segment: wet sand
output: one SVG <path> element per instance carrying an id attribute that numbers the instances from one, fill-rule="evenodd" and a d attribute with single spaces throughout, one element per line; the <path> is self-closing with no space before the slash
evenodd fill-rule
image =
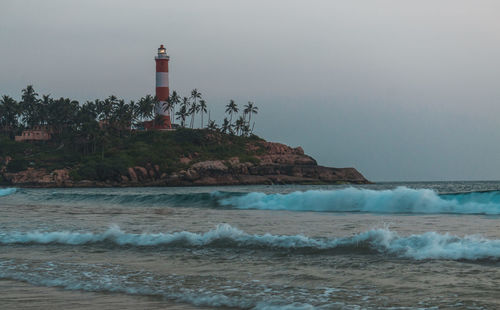
<path id="1" fill-rule="evenodd" d="M 160 298 L 151 296 L 137 296 L 115 293 L 106 293 L 75 291 L 69 291 L 54 287 L 46 287 L 34 286 L 21 281 L 4 280 L 0 280 L 0 307 L 2 310 L 21 309 L 31 310 L 40 309 L 63 309 L 84 310 L 91 309 L 110 310 L 143 309 L 153 309 L 185 310 L 200 309 L 189 305 L 168 302 Z"/>

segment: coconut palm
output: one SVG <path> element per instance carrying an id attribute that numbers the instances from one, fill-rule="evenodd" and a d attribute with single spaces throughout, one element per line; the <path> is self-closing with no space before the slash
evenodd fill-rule
<path id="1" fill-rule="evenodd" d="M 190 128 L 193 128 L 194 124 L 194 118 L 196 114 L 199 110 L 199 107 L 195 101 L 193 101 L 188 111 L 189 115 L 191 115 Z"/>
<path id="2" fill-rule="evenodd" d="M 39 112 L 40 124 L 45 126 L 48 122 L 49 115 L 49 111 L 50 107 L 53 102 L 53 99 L 49 96 L 51 95 L 42 95 L 42 98 L 39 102 L 39 108 L 38 106 Z"/>
<path id="3" fill-rule="evenodd" d="M 167 98 L 166 104 L 164 106 L 164 112 L 167 112 L 169 116 L 173 119 L 174 118 L 175 115 L 173 111 L 174 111 L 174 107 L 176 103 L 172 95 Z M 173 120 L 172 119 L 172 124 L 173 122 Z"/>
<path id="4" fill-rule="evenodd" d="M 207 130 L 208 129 L 212 131 L 217 131 L 218 129 L 218 127 L 214 120 L 213 120 L 209 121 L 209 122 L 207 126 Z"/>
<path id="5" fill-rule="evenodd" d="M 235 105 L 235 101 L 231 99 L 229 103 L 229 104 L 226 105 L 226 108 L 225 113 L 227 113 L 230 115 L 230 119 L 229 121 L 231 125 L 232 123 L 232 118 L 233 114 L 238 113 L 239 110 L 236 104 Z"/>
<path id="6" fill-rule="evenodd" d="M 236 121 L 235 124 L 236 134 L 240 134 L 239 133 L 243 134 L 243 129 L 246 124 L 246 121 L 244 116 L 240 116 Z"/>
<path id="7" fill-rule="evenodd" d="M 244 106 L 244 113 L 249 115 L 248 124 L 252 123 L 251 122 L 251 118 L 252 114 L 258 114 L 258 107 L 254 105 L 254 103 L 249 101 L 247 105 Z"/>
<path id="8" fill-rule="evenodd" d="M 226 118 L 224 118 L 223 123 L 221 126 L 221 131 L 224 133 L 226 133 L 232 130 L 231 127 L 231 125 L 228 119 Z"/>
<path id="9" fill-rule="evenodd" d="M 3 95 L 0 101 L 0 125 L 4 132 L 10 132 L 12 137 L 12 133 L 19 125 L 18 118 L 21 113 L 20 104 L 18 103 L 13 98 L 9 97 L 11 96 Z"/>
<path id="10" fill-rule="evenodd" d="M 181 105 L 180 110 L 176 113 L 177 119 L 181 121 L 181 126 L 184 127 L 185 127 L 185 122 L 187 115 L 187 110 L 186 105 Z"/>
<path id="11" fill-rule="evenodd" d="M 77 130 L 78 124 L 77 118 L 80 107 L 78 102 L 70 99 L 61 97 L 61 98 L 53 100 L 48 108 L 48 117 L 47 122 L 54 132 L 59 135 L 66 134 Z"/>
<path id="12" fill-rule="evenodd" d="M 199 128 L 203 128 L 203 117 L 206 112 L 207 114 L 207 106 L 206 101 L 202 99 L 203 100 L 200 100 L 198 108 L 201 113 L 201 127 Z"/>
<path id="13" fill-rule="evenodd" d="M 183 106 L 186 111 L 187 111 L 189 104 L 189 98 L 185 97 L 183 97 L 181 104 L 181 109 Z"/>
<path id="14" fill-rule="evenodd" d="M 191 122 L 191 128 L 193 128 L 194 118 L 196 114 L 199 110 L 198 104 L 197 103 L 197 99 L 201 99 L 201 95 L 202 95 L 196 88 L 191 91 L 191 97 L 189 98 L 193 99 L 193 103 L 190 110 L 191 116 L 192 117 Z"/>
<path id="15" fill-rule="evenodd" d="M 201 99 L 201 95 L 202 95 L 201 93 L 196 90 L 198 89 L 193 89 L 191 92 L 191 96 L 190 98 L 194 100 L 196 102 L 197 99 Z"/>
<path id="16" fill-rule="evenodd" d="M 22 121 L 29 127 L 37 126 L 40 122 L 39 111 L 39 104 L 38 106 L 39 99 L 37 98 L 38 94 L 35 91 L 32 85 L 28 85 L 25 89 L 22 90 L 22 101 L 20 102 L 22 109 Z"/>
<path id="17" fill-rule="evenodd" d="M 173 116 L 172 119 L 174 119 L 176 114 L 175 113 L 175 109 L 176 105 L 180 104 L 181 103 L 181 99 L 179 95 L 178 95 L 176 91 L 173 91 L 170 97 L 169 98 L 172 105 L 172 109 L 171 114 Z"/>
<path id="18" fill-rule="evenodd" d="M 149 119 L 153 116 L 154 112 L 154 103 L 155 105 L 154 99 L 151 95 L 147 95 L 147 96 L 141 98 L 135 106 L 135 112 L 138 118 L 142 120 Z"/>
<path id="19" fill-rule="evenodd" d="M 250 127 L 249 125 L 245 123 L 242 129 L 242 133 L 244 136 L 248 136 L 250 132 Z"/>
<path id="20" fill-rule="evenodd" d="M 166 102 L 164 106 L 163 107 L 163 112 L 168 112 L 169 117 L 171 114 L 172 116 L 173 103 L 172 99 L 170 98 L 172 97 L 168 97 Z"/>

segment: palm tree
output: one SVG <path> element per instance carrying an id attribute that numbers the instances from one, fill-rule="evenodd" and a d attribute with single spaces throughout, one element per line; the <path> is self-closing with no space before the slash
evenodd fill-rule
<path id="1" fill-rule="evenodd" d="M 199 110 L 199 108 L 197 104 L 197 99 L 201 99 L 201 93 L 197 91 L 197 89 L 196 88 L 191 91 L 191 97 L 189 98 L 193 99 L 193 103 L 191 108 L 190 111 L 192 117 L 191 124 L 191 128 L 193 128 L 194 119 L 195 115 Z"/>
<path id="2" fill-rule="evenodd" d="M 211 121 L 210 120 L 207 126 L 207 130 L 208 129 L 212 131 L 217 131 L 218 129 L 218 127 L 214 120 Z"/>
<path id="3" fill-rule="evenodd" d="M 203 95 L 201 93 L 196 90 L 198 89 L 193 89 L 191 92 L 191 99 L 193 99 L 196 104 L 196 99 L 201 99 L 201 95 Z"/>
<path id="4" fill-rule="evenodd" d="M 4 132 L 10 132 L 12 137 L 12 132 L 17 128 L 19 124 L 18 122 L 18 118 L 21 113 L 20 104 L 18 103 L 12 98 L 6 95 L 3 95 L 0 101 L 0 125 L 3 129 Z"/>
<path id="5" fill-rule="evenodd" d="M 78 111 L 76 119 L 78 131 L 80 136 L 83 141 L 82 150 L 84 155 L 95 152 L 96 150 L 97 138 L 99 134 L 99 128 L 98 123 L 96 120 L 98 114 L 97 111 L 97 106 L 93 101 L 88 101 L 84 103 Z"/>
<path id="6" fill-rule="evenodd" d="M 243 132 L 243 127 L 245 126 L 246 122 L 245 117 L 241 115 L 235 123 L 236 134 L 237 134 L 241 132 L 241 135 Z"/>
<path id="7" fill-rule="evenodd" d="M 181 101 L 180 97 L 175 90 L 174 90 L 169 98 L 171 103 L 172 108 L 171 115 L 173 116 L 172 119 L 174 119 L 176 114 L 175 113 L 175 106 L 181 103 Z"/>
<path id="8" fill-rule="evenodd" d="M 47 124 L 49 116 L 49 108 L 53 101 L 53 99 L 49 97 L 51 96 L 49 95 L 42 95 L 42 98 L 39 103 L 40 124 L 44 125 Z"/>
<path id="9" fill-rule="evenodd" d="M 189 98 L 185 97 L 183 97 L 181 104 L 181 109 L 183 106 L 186 111 L 187 111 L 189 104 Z"/>
<path id="10" fill-rule="evenodd" d="M 69 135 L 71 132 L 75 132 L 79 128 L 78 121 L 78 112 L 80 109 L 79 102 L 66 98 L 61 97 L 61 98 L 50 101 L 50 105 L 48 107 L 48 111 L 47 124 L 53 131 L 56 134 L 60 137 L 65 135 Z"/>
<path id="11" fill-rule="evenodd" d="M 250 127 L 249 125 L 245 123 L 242 129 L 242 134 L 246 136 L 248 136 L 250 132 Z"/>
<path id="12" fill-rule="evenodd" d="M 244 113 L 249 115 L 248 124 L 252 123 L 251 122 L 251 118 L 252 114 L 258 114 L 258 107 L 255 106 L 254 103 L 249 101 L 247 105 L 244 106 Z"/>
<path id="13" fill-rule="evenodd" d="M 165 125 L 165 118 L 160 114 L 156 114 L 153 120 L 155 126 L 160 127 L 164 127 Z"/>
<path id="14" fill-rule="evenodd" d="M 200 100 L 199 105 L 199 110 L 201 113 L 201 127 L 199 128 L 203 128 L 203 117 L 206 112 L 207 114 L 207 105 L 205 100 Z"/>
<path id="15" fill-rule="evenodd" d="M 39 106 L 38 104 L 39 100 L 37 97 L 38 95 L 35 91 L 32 85 L 28 85 L 25 89 L 22 90 L 22 101 L 20 102 L 22 109 L 23 122 L 29 127 L 32 127 L 37 125 L 40 123 Z"/>
<path id="16" fill-rule="evenodd" d="M 121 136 L 122 131 L 130 129 L 130 127 L 133 117 L 133 111 L 130 105 L 125 102 L 126 101 L 122 99 L 117 101 L 113 109 L 111 117 L 111 123 L 115 130 L 116 129 Z"/>
<path id="17" fill-rule="evenodd" d="M 199 110 L 199 106 L 197 105 L 195 101 L 191 104 L 191 106 L 188 111 L 188 114 L 191 115 L 190 128 L 193 128 L 194 122 L 194 118 L 196 114 Z"/>
<path id="18" fill-rule="evenodd" d="M 232 118 L 233 114 L 237 113 L 239 110 L 237 106 L 234 101 L 234 100 L 231 99 L 229 103 L 229 104 L 226 105 L 226 108 L 225 113 L 228 113 L 230 116 L 230 124 L 232 124 Z"/>
<path id="19" fill-rule="evenodd" d="M 155 106 L 154 98 L 150 95 L 145 96 L 147 97 L 142 97 L 138 102 L 136 106 L 136 110 L 135 112 L 138 118 L 142 120 L 149 119 L 153 116 L 154 112 L 154 104 Z"/>
<path id="20" fill-rule="evenodd" d="M 181 121 L 181 126 L 184 127 L 185 127 L 185 122 L 187 114 L 187 110 L 186 105 L 181 105 L 181 106 L 180 110 L 176 113 L 177 119 Z"/>
<path id="21" fill-rule="evenodd" d="M 224 118 L 223 124 L 221 126 L 221 130 L 223 133 L 227 133 L 227 132 L 232 130 L 231 128 L 231 124 L 227 118 Z"/>
<path id="22" fill-rule="evenodd" d="M 163 112 L 168 112 L 169 117 L 171 114 L 172 116 L 173 102 L 171 98 L 170 96 L 169 99 L 168 97 L 166 103 L 163 107 Z"/>

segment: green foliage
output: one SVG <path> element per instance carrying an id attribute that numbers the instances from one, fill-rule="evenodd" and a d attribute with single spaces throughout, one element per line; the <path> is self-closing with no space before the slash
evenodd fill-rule
<path id="1" fill-rule="evenodd" d="M 257 158 L 253 156 L 245 154 L 245 155 L 239 157 L 240 162 L 248 162 L 254 164 L 259 164 L 260 162 L 261 161 Z"/>
<path id="2" fill-rule="evenodd" d="M 156 131 L 143 131 L 121 137 L 108 136 L 103 153 L 94 153 L 83 155 L 73 147 L 70 138 L 57 143 L 52 141 L 32 143 L 16 142 L 0 136 L 0 156 L 10 156 L 14 158 L 8 166 L 8 172 L 17 172 L 23 170 L 32 165 L 36 168 L 43 168 L 50 171 L 55 169 L 70 168 L 70 176 L 75 180 L 98 180 L 102 181 L 111 180 L 119 181 L 121 175 L 126 175 L 128 167 L 144 166 L 148 164 L 159 165 L 161 172 L 173 172 L 188 167 L 178 161 L 183 157 L 191 157 L 193 163 L 206 160 L 226 160 L 233 157 L 239 157 L 241 162 L 260 163 L 255 156 L 261 153 L 259 149 L 250 153 L 247 148 L 248 142 L 257 145 L 263 140 L 256 136 L 245 137 L 231 135 L 205 130 L 181 128 L 175 131 L 164 132 Z"/>
<path id="3" fill-rule="evenodd" d="M 26 160 L 21 158 L 21 159 L 14 158 L 16 159 L 11 160 L 7 166 L 7 171 L 9 172 L 13 172 L 13 173 L 25 170 L 27 169 L 29 165 L 29 161 Z"/>
<path id="4" fill-rule="evenodd" d="M 132 166 L 131 162 L 127 157 L 121 154 L 119 156 L 107 158 L 103 160 L 96 160 L 92 159 L 85 162 L 81 164 L 75 169 L 70 172 L 71 177 L 76 180 L 95 180 L 104 181 L 108 180 L 119 181 L 121 176 L 125 174 L 128 167 Z"/>
<path id="5" fill-rule="evenodd" d="M 174 91 L 168 101 L 166 108 L 172 116 L 177 116 L 182 124 L 175 124 L 176 131 L 136 131 L 131 129 L 144 128 L 144 122 L 154 117 L 154 111 L 158 106 L 158 99 L 149 95 L 142 98 L 136 102 L 132 101 L 128 103 L 114 95 L 102 100 L 88 101 L 82 104 L 68 98 L 55 99 L 47 95 L 38 95 L 32 85 L 28 85 L 23 91 L 19 102 L 8 96 L 1 96 L 0 101 L 0 157 L 12 157 L 13 159 L 6 169 L 10 172 L 18 172 L 28 167 L 41 168 L 51 171 L 55 169 L 69 168 L 71 177 L 75 180 L 119 180 L 129 167 L 150 165 L 158 165 L 161 172 L 174 172 L 188 167 L 180 162 L 180 158 L 189 157 L 193 163 L 205 160 L 223 160 L 238 156 L 244 162 L 257 163 L 258 151 L 248 152 L 247 143 L 258 144 L 261 139 L 252 134 L 251 118 L 253 114 L 257 114 L 257 108 L 250 102 L 241 109 L 232 99 L 226 108 L 229 117 L 219 126 L 212 119 L 206 129 L 191 129 L 185 128 L 188 124 L 191 128 L 195 127 L 195 117 L 201 113 L 201 128 L 204 126 L 203 116 L 208 110 L 206 101 L 202 99 L 201 93 L 194 89 L 189 97 L 182 98 Z M 41 126 L 52 134 L 52 139 L 48 141 L 15 142 L 14 137 L 25 129 Z M 234 124 L 233 117 L 237 120 Z"/>

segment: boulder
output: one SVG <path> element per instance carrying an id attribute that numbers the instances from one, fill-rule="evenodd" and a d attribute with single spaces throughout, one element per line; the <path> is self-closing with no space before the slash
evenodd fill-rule
<path id="1" fill-rule="evenodd" d="M 204 161 L 196 163 L 191 166 L 191 169 L 202 171 L 204 170 L 221 171 L 227 171 L 228 167 L 220 160 L 215 160 L 213 161 Z"/>
<path id="2" fill-rule="evenodd" d="M 187 165 L 188 164 L 191 162 L 191 159 L 187 157 L 181 157 L 179 160 L 180 163 L 183 164 Z"/>
<path id="3" fill-rule="evenodd" d="M 139 179 L 143 179 L 148 178 L 148 170 L 147 172 L 146 168 L 139 166 L 135 166 L 134 169 L 138 178 Z"/>
<path id="4" fill-rule="evenodd" d="M 134 182 L 138 182 L 138 178 L 136 173 L 135 172 L 133 168 L 128 168 L 128 173 L 131 181 Z"/>

